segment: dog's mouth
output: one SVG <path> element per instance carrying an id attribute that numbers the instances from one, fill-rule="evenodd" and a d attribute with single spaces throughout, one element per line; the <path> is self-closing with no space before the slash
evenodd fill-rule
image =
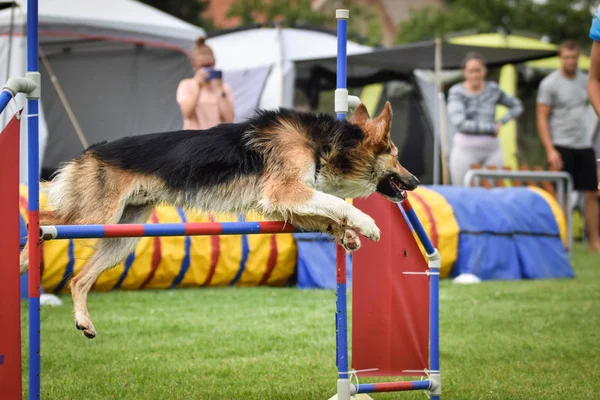
<path id="1" fill-rule="evenodd" d="M 388 173 L 378 183 L 376 191 L 394 202 L 400 202 L 406 199 L 407 195 L 406 191 L 415 190 L 419 184 L 419 182 L 417 178 L 411 175 L 404 177 L 396 173 Z"/>

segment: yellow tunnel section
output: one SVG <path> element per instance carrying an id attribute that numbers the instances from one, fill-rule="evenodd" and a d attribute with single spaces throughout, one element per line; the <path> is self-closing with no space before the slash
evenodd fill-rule
<path id="1" fill-rule="evenodd" d="M 458 255 L 459 227 L 451 206 L 441 194 L 420 185 L 415 191 L 409 193 L 408 198 L 424 229 L 433 245 L 439 252 L 441 259 L 440 278 L 447 278 Z M 424 256 L 426 255 L 426 251 L 414 232 L 414 236 Z"/>
<path id="2" fill-rule="evenodd" d="M 122 262 L 113 268 L 104 272 L 95 283 L 92 290 L 97 291 L 152 289 L 163 289 L 183 287 L 222 286 L 283 286 L 291 279 L 295 271 L 297 256 L 297 249 L 293 234 L 284 234 L 160 237 L 144 237 L 140 239 L 134 251 Z M 47 241 L 43 243 L 42 272 L 42 287 L 46 293 L 68 293 L 70 278 L 78 273 L 94 252 L 95 239 L 76 239 Z M 163 206 L 156 208 L 147 223 L 213 222 L 244 221 L 262 221 L 258 215 L 219 215 L 211 216 L 189 213 L 173 207 Z M 20 210 L 22 218 L 27 222 L 27 186 L 20 185 Z M 47 197 L 42 191 L 40 195 L 40 209 L 46 209 Z"/>

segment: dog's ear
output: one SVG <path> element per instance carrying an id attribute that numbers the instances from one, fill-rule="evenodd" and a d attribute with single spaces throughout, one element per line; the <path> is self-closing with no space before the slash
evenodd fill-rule
<path id="1" fill-rule="evenodd" d="M 351 124 L 352 123 L 360 126 L 365 124 L 368 120 L 370 117 L 366 106 L 362 103 L 358 105 L 358 106 L 355 110 L 350 120 Z"/>
<path id="2" fill-rule="evenodd" d="M 374 120 L 376 127 L 377 135 L 380 140 L 384 140 L 389 136 L 391 128 L 393 114 L 391 104 L 389 101 L 386 101 L 384 108 L 380 115 Z"/>

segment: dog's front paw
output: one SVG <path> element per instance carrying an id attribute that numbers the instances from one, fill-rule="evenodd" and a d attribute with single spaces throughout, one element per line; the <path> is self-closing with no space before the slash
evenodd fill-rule
<path id="1" fill-rule="evenodd" d="M 356 214 L 351 220 L 351 226 L 355 228 L 363 235 L 369 239 L 375 241 L 380 241 L 380 230 L 373 219 L 369 216 L 361 212 Z"/>
<path id="2" fill-rule="evenodd" d="M 350 229 L 344 229 L 340 242 L 340 243 L 346 250 L 351 251 L 356 251 L 361 247 L 361 243 L 359 238 L 357 234 L 354 230 Z"/>

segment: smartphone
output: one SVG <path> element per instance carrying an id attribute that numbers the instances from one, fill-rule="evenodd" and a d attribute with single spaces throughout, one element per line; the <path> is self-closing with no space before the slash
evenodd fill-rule
<path id="1" fill-rule="evenodd" d="M 222 71 L 214 69 L 208 69 L 208 80 L 218 79 L 222 79 Z"/>

